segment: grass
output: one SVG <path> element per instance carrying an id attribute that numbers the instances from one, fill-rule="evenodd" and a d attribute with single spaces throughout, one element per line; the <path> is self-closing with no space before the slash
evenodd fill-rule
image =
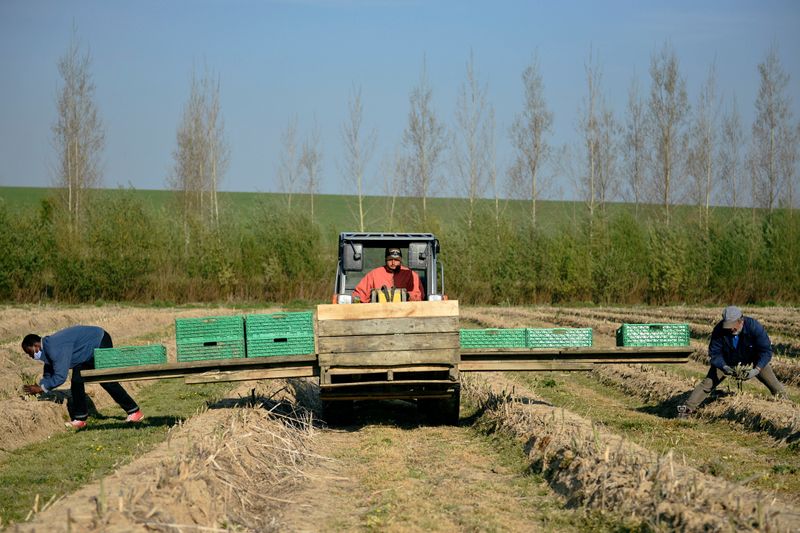
<path id="1" fill-rule="evenodd" d="M 776 447 L 768 436 L 741 430 L 735 425 L 723 420 L 715 421 L 698 420 L 678 421 L 663 407 L 656 405 L 646 405 L 639 399 L 599 383 L 590 376 L 575 373 L 549 377 L 526 374 L 514 374 L 515 379 L 529 387 L 538 395 L 555 405 L 604 424 L 612 431 L 646 448 L 662 454 L 674 449 L 676 457 L 685 459 L 687 463 L 702 471 L 764 490 L 777 490 L 795 501 L 800 501 L 800 476 L 791 473 L 800 467 L 800 455 L 788 447 Z M 556 380 L 556 387 L 549 383 Z"/>
<path id="2" fill-rule="evenodd" d="M 125 414 L 115 405 L 108 406 L 104 411 L 89 419 L 89 426 L 84 430 L 53 435 L 45 441 L 17 449 L 0 463 L 0 517 L 2 525 L 25 520 L 38 498 L 39 508 L 52 498 L 74 491 L 84 485 L 109 474 L 121 465 L 150 450 L 165 439 L 170 427 L 217 399 L 232 386 L 228 383 L 220 384 L 186 386 L 181 379 L 159 381 L 139 391 L 135 398 L 147 416 L 140 425 L 129 425 L 124 422 Z"/>

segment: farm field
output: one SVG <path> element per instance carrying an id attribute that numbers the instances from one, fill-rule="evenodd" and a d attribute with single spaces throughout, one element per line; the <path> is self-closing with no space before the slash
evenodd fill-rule
<path id="1" fill-rule="evenodd" d="M 60 392 L 44 402 L 22 397 L 18 390 L 42 370 L 19 350 L 19 339 L 31 330 L 44 334 L 75 323 L 101 324 L 113 335 L 116 345 L 160 342 L 175 356 L 173 318 L 242 312 L 233 308 L 54 307 L 0 307 L 0 401 L 5 415 L 0 430 L 0 519 L 12 531 L 310 531 L 490 531 L 749 530 L 793 531 L 800 529 L 800 308 L 744 309 L 765 324 L 779 353 L 773 360 L 777 376 L 787 384 L 789 400 L 774 401 L 762 385 L 747 383 L 742 394 L 726 386 L 689 421 L 674 419 L 674 411 L 705 371 L 705 346 L 718 309 L 694 307 L 621 307 L 599 308 L 538 307 L 461 307 L 461 327 L 593 327 L 595 346 L 612 346 L 615 329 L 623 322 L 689 322 L 695 352 L 689 365 L 608 365 L 583 373 L 493 373 L 468 375 L 464 383 L 460 425 L 455 427 L 419 425 L 415 406 L 398 402 L 359 406 L 351 425 L 330 427 L 320 417 L 316 385 L 304 380 L 188 386 L 174 380 L 128 384 L 148 415 L 141 427 L 124 427 L 120 411 L 99 387 L 89 390 L 99 414 L 87 430 L 71 434 L 62 425 L 68 414 Z"/>

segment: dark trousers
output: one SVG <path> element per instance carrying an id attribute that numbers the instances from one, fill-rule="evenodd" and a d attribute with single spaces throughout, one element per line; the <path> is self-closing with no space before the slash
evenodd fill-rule
<path id="1" fill-rule="evenodd" d="M 71 391 L 73 406 L 73 419 L 80 420 L 86 420 L 89 414 L 88 409 L 88 400 L 85 390 L 85 383 L 80 371 L 94 369 L 95 365 L 94 356 L 90 359 L 72 369 Z M 115 382 L 101 383 L 101 387 L 108 392 L 115 402 L 129 414 L 136 412 L 140 408 L 137 404 L 119 383 Z M 109 348 L 113 347 L 112 339 L 108 333 L 104 332 L 99 348 Z"/>
<path id="2" fill-rule="evenodd" d="M 708 396 L 726 377 L 723 371 L 713 366 L 711 366 L 706 376 L 695 388 L 686 402 L 685 405 L 692 409 L 696 409 Z M 767 364 L 756 377 L 756 378 L 768 388 L 773 395 L 784 394 L 784 388 L 775 375 L 770 364 Z"/>

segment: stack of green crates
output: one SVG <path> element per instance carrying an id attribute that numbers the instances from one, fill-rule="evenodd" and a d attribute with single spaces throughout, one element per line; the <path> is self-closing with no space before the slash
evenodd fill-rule
<path id="1" fill-rule="evenodd" d="M 266 314 L 254 314 L 246 316 L 246 329 L 247 357 L 263 357 L 293 355 L 312 354 L 315 350 L 314 339 L 313 312 L 289 312 Z"/>
<path id="2" fill-rule="evenodd" d="M 572 347 L 591 347 L 593 342 L 592 328 L 527 328 L 527 347 L 532 348 L 549 348 Z"/>
<path id="3" fill-rule="evenodd" d="M 107 348 L 98 348 L 94 350 L 95 369 L 100 369 L 161 364 L 167 363 L 167 354 L 165 346 L 161 345 L 146 345 L 142 346 L 130 346 Z"/>
<path id="4" fill-rule="evenodd" d="M 653 347 L 668 346 L 689 346 L 690 332 L 688 324 L 668 324 L 652 323 L 650 324 L 623 324 L 616 332 L 616 342 L 617 346 L 649 346 Z"/>
<path id="5" fill-rule="evenodd" d="M 176 333 L 177 357 L 178 362 L 183 362 L 203 360 L 245 358 L 244 320 L 242 316 L 219 316 L 216 317 L 175 319 Z"/>
<path id="6" fill-rule="evenodd" d="M 526 328 L 510 328 L 506 329 L 496 328 L 490 328 L 486 329 L 460 329 L 460 344 L 462 348 L 526 348 Z"/>

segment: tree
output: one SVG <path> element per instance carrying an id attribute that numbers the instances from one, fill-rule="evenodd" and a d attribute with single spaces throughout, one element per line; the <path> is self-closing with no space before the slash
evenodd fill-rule
<path id="1" fill-rule="evenodd" d="M 667 223 L 670 219 L 670 206 L 676 193 L 680 188 L 680 168 L 682 157 L 686 152 L 686 135 L 685 128 L 689 110 L 685 79 L 680 75 L 678 59 L 670 45 L 666 42 L 661 51 L 651 57 L 651 91 L 648 112 L 651 125 L 651 145 L 653 152 L 651 175 L 653 187 L 657 200 L 662 205 Z"/>
<path id="2" fill-rule="evenodd" d="M 730 109 L 723 117 L 721 127 L 721 138 L 719 158 L 719 182 L 723 191 L 722 200 L 732 207 L 739 207 L 740 197 L 739 191 L 744 186 L 742 172 L 743 168 L 742 157 L 742 150 L 744 141 L 740 117 L 735 94 Z"/>
<path id="3" fill-rule="evenodd" d="M 341 134 L 345 150 L 345 160 L 344 169 L 345 179 L 350 182 L 356 191 L 357 211 L 356 217 L 360 233 L 365 231 L 364 181 L 367 166 L 373 154 L 377 138 L 377 133 L 373 129 L 365 135 L 362 133 L 363 107 L 360 88 L 353 88 L 348 103 L 349 114 L 348 121 L 344 123 L 341 129 Z"/>
<path id="4" fill-rule="evenodd" d="M 790 79 L 781 66 L 776 47 L 771 47 L 764 61 L 758 65 L 760 80 L 759 92 L 755 103 L 756 115 L 753 123 L 749 163 L 753 184 L 756 203 L 760 207 L 772 210 L 777 207 L 782 193 L 793 193 L 792 186 L 796 163 L 798 138 L 792 120 L 790 96 L 785 93 Z M 787 198 L 788 202 L 793 202 L 793 198 Z"/>
<path id="5" fill-rule="evenodd" d="M 69 228 L 77 230 L 82 219 L 86 194 L 89 189 L 98 185 L 101 179 L 100 159 L 105 145 L 105 132 L 94 100 L 95 86 L 90 72 L 91 58 L 89 51 L 82 53 L 74 28 L 73 33 L 67 52 L 58 60 L 57 67 L 63 83 L 58 92 L 56 100 L 57 118 L 52 127 L 53 143 L 58 155 L 58 164 L 56 174 L 56 185 L 63 190 L 63 202 L 67 216 Z"/>
<path id="6" fill-rule="evenodd" d="M 224 134 L 224 123 L 220 109 L 220 80 L 206 69 L 200 78 L 192 71 L 189 97 L 184 107 L 182 118 L 176 134 L 176 147 L 173 153 L 174 165 L 169 179 L 171 187 L 179 193 L 184 220 L 185 241 L 188 248 L 191 227 L 196 224 L 217 228 L 219 224 L 218 188 L 229 163 L 229 149 Z"/>
<path id="7" fill-rule="evenodd" d="M 278 170 L 279 189 L 286 195 L 287 201 L 287 209 L 291 213 L 293 194 L 297 192 L 300 172 L 300 158 L 297 147 L 297 117 L 293 116 L 288 120 L 287 125 L 282 133 L 281 142 L 281 149 L 280 164 Z"/>
<path id="8" fill-rule="evenodd" d="M 410 109 L 408 119 L 408 124 L 403 136 L 403 146 L 405 150 L 405 168 L 408 187 L 411 195 L 420 198 L 422 203 L 422 219 L 427 221 L 427 199 L 434 191 L 438 184 L 439 176 L 438 171 L 446 145 L 446 129 L 436 115 L 432 107 L 432 90 L 428 83 L 426 65 L 424 60 L 419 84 L 412 90 L 410 97 Z"/>
<path id="9" fill-rule="evenodd" d="M 318 125 L 315 121 L 310 134 L 306 138 L 303 144 L 299 161 L 302 176 L 306 191 L 309 196 L 310 204 L 310 216 L 312 223 L 314 220 L 315 195 L 319 193 L 322 157 L 322 153 L 320 137 L 320 131 Z"/>
<path id="10" fill-rule="evenodd" d="M 692 179 L 692 194 L 695 205 L 699 206 L 704 228 L 708 233 L 711 197 L 715 188 L 717 136 L 717 118 L 719 111 L 719 105 L 716 94 L 716 71 L 713 62 L 709 69 L 708 78 L 701 89 L 690 130 L 691 139 L 688 158 L 689 166 L 689 174 Z"/>
<path id="11" fill-rule="evenodd" d="M 477 203 L 485 191 L 492 171 L 493 141 L 493 110 L 486 97 L 487 89 L 485 84 L 480 84 L 474 68 L 474 57 L 472 52 L 466 66 L 466 77 L 460 88 L 456 106 L 455 118 L 456 128 L 452 153 L 455 172 L 459 179 L 462 190 L 468 200 L 468 208 L 466 213 L 467 227 L 472 229 Z"/>
<path id="12" fill-rule="evenodd" d="M 646 143 L 648 127 L 646 111 L 642 100 L 639 95 L 638 81 L 635 75 L 628 90 L 627 112 L 623 136 L 623 173 L 626 179 L 630 197 L 634 201 L 636 213 L 645 195 L 645 177 L 646 169 L 649 163 Z"/>
<path id="13" fill-rule="evenodd" d="M 553 115 L 548 109 L 544 97 L 544 88 L 538 58 L 535 54 L 530 64 L 524 71 L 522 77 L 524 89 L 523 110 L 516 117 L 510 129 L 510 136 L 515 152 L 515 158 L 509 173 L 513 188 L 527 191 L 526 197 L 531 201 L 531 226 L 536 227 L 536 202 L 542 191 L 537 181 L 543 165 L 550 153 L 550 147 L 545 137 L 552 129 Z"/>

